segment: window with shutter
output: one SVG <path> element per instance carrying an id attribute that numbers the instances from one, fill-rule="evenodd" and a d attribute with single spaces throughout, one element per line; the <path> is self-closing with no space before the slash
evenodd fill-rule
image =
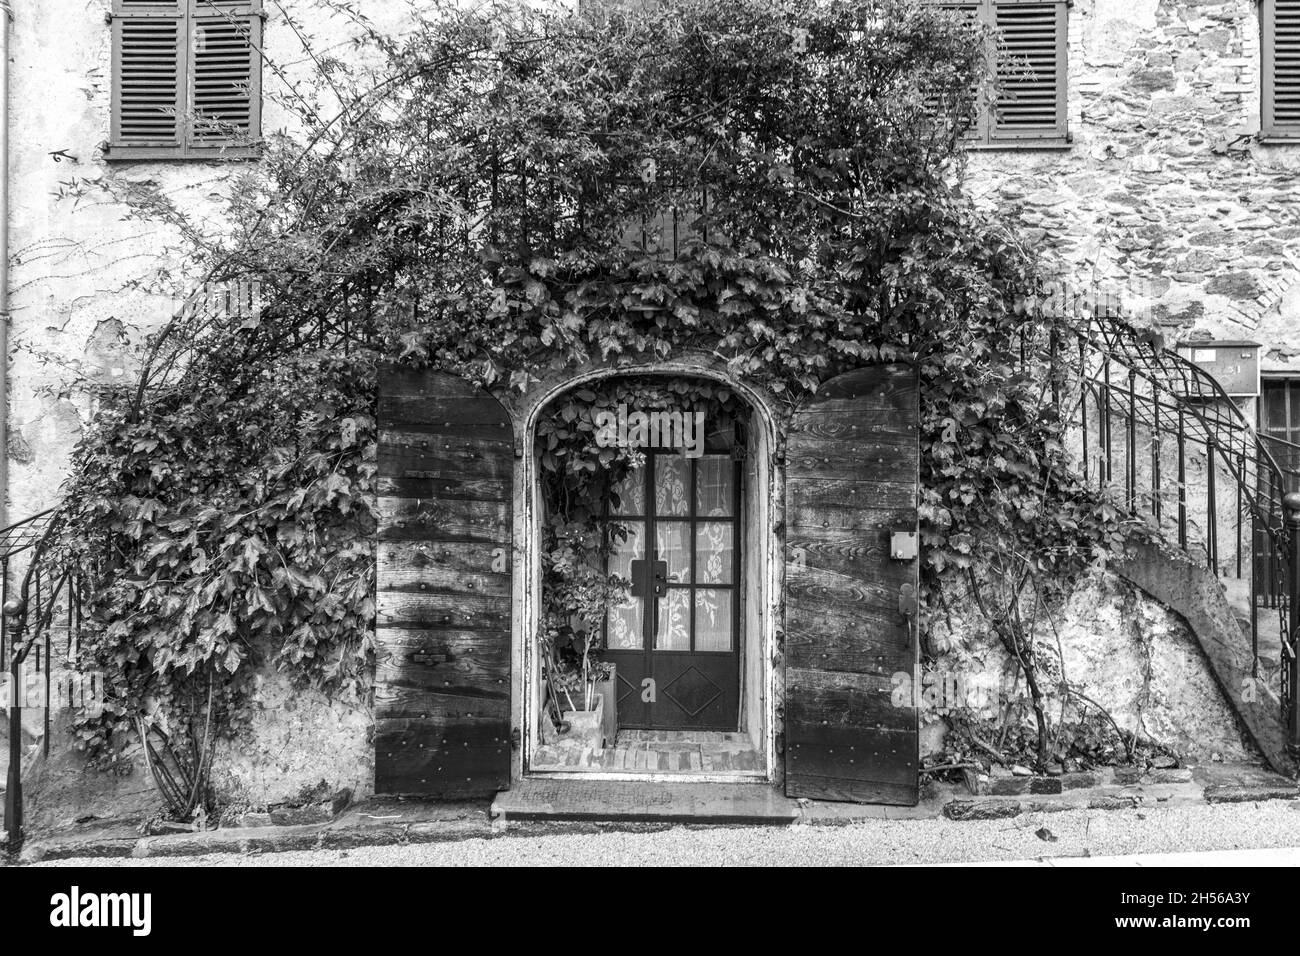
<path id="1" fill-rule="evenodd" d="M 262 0 L 112 0 L 113 86 L 109 157 L 121 159 L 236 157 L 250 155 L 260 135 L 260 57 L 262 22 Z"/>
<path id="2" fill-rule="evenodd" d="M 1294 139 L 1300 138 L 1300 0 L 1261 0 L 1262 51 L 1262 131 L 1265 136 Z"/>
<path id="3" fill-rule="evenodd" d="M 969 137 L 972 143 L 999 147 L 1061 145 L 1067 143 L 1067 70 L 1066 47 L 1068 0 L 980 0 L 976 2 L 942 2 L 944 9 L 976 18 L 997 31 L 997 41 L 989 46 L 988 54 L 996 79 L 996 94 Z"/>

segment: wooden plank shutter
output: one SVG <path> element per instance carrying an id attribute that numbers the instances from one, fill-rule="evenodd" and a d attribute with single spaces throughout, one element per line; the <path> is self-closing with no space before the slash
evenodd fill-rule
<path id="1" fill-rule="evenodd" d="M 262 18 L 256 14 L 257 7 L 246 2 L 223 2 L 219 0 L 191 0 L 194 4 L 190 27 L 192 50 L 190 77 L 192 113 L 191 145 L 198 146 L 247 145 L 260 134 Z"/>
<path id="2" fill-rule="evenodd" d="M 897 707 L 892 697 L 897 673 L 917 677 L 918 644 L 905 602 L 916 595 L 918 560 L 890 557 L 892 532 L 916 532 L 919 464 L 918 383 L 914 370 L 900 366 L 875 366 L 844 374 L 825 384 L 792 419 L 786 450 L 785 651 L 784 735 L 788 796 L 911 805 L 918 801 L 918 714 L 910 695 Z"/>
<path id="3" fill-rule="evenodd" d="M 1300 0 L 1262 0 L 1261 9 L 1262 33 L 1262 132 L 1266 135 L 1300 136 Z"/>
<path id="4" fill-rule="evenodd" d="M 991 140 L 1064 138 L 1066 134 L 1066 41 L 1067 3 L 1025 1 L 992 3 L 993 23 L 1000 35 L 997 57 L 998 88 L 990 130 Z"/>
<path id="5" fill-rule="evenodd" d="M 503 407 L 489 394 L 456 376 L 388 366 L 379 373 L 379 521 L 377 551 L 376 791 L 453 798 L 487 795 L 509 787 L 511 760 L 510 725 L 511 570 L 514 447 L 512 423 Z"/>
<path id="6" fill-rule="evenodd" d="M 185 44 L 186 14 L 181 3 L 152 0 L 115 0 L 112 23 L 112 96 L 110 142 L 114 145 L 141 147 L 173 148 L 181 146 L 181 121 L 186 109 Z"/>

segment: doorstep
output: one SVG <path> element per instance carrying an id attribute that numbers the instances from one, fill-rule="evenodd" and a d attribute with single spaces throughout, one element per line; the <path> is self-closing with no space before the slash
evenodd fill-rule
<path id="1" fill-rule="evenodd" d="M 531 821 L 667 822 L 706 824 L 762 824 L 789 825 L 800 820 L 800 802 L 786 797 L 773 787 L 749 783 L 676 783 L 640 781 L 526 778 L 495 797 L 491 810 L 493 819 L 503 823 Z"/>

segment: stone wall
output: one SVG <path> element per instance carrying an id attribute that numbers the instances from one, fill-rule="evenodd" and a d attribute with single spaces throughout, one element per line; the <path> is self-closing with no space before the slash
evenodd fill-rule
<path id="1" fill-rule="evenodd" d="M 1300 228 L 1295 179 L 1300 166 L 1300 145 L 1260 143 L 1260 28 L 1255 0 L 1076 0 L 1069 10 L 1069 147 L 1049 150 L 995 149 L 971 155 L 971 189 L 983 203 L 1023 225 L 1020 234 L 1057 263 L 1074 288 L 1115 291 L 1140 313 L 1167 328 L 1170 341 L 1189 335 L 1260 340 L 1266 369 L 1300 373 L 1300 285 L 1297 280 Z"/>

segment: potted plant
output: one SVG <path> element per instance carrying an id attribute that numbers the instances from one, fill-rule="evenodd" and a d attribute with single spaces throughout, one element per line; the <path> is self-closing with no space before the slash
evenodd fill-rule
<path id="1" fill-rule="evenodd" d="M 546 714 L 552 727 L 543 726 L 543 739 L 551 742 L 578 742 L 595 750 L 613 744 L 617 728 L 614 710 L 614 667 L 599 660 L 607 608 L 624 597 L 629 583 L 604 571 L 601 548 L 605 532 L 585 522 L 557 519 L 551 527 L 555 545 L 548 551 L 543 592 L 546 596 L 540 637 L 546 686 Z"/>
<path id="2" fill-rule="evenodd" d="M 576 744 L 593 749 L 600 749 L 608 744 L 612 745 L 617 728 L 614 712 L 613 681 L 613 666 L 596 660 L 596 640 L 589 631 L 570 634 L 568 648 L 576 659 L 566 663 L 565 645 L 550 641 L 544 642 L 543 664 L 547 671 L 547 713 L 551 720 L 553 733 L 543 733 L 544 738 L 553 737 L 554 742 Z"/>

